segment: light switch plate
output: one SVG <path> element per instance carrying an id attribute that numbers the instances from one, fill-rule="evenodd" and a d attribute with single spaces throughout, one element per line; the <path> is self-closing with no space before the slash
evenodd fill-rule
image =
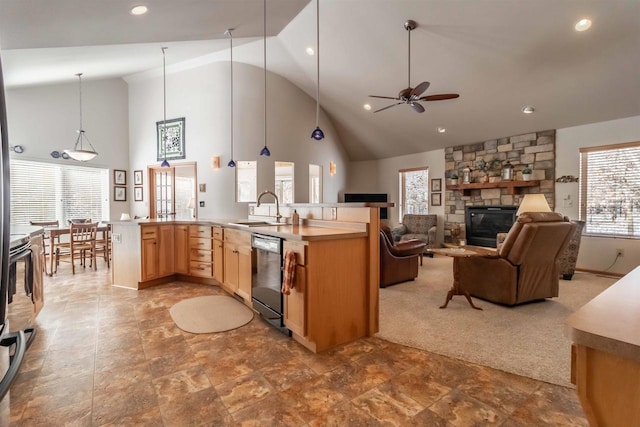
<path id="1" fill-rule="evenodd" d="M 115 243 L 121 243 L 121 234 L 112 234 L 112 242 Z"/>
<path id="2" fill-rule="evenodd" d="M 338 208 L 335 207 L 331 208 L 331 218 L 332 220 L 336 220 L 337 218 L 337 209 Z"/>

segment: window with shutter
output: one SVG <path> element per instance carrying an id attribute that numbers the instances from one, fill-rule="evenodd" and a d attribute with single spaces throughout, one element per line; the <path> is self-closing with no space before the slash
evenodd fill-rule
<path id="1" fill-rule="evenodd" d="M 58 220 L 61 225 L 66 225 L 69 218 L 90 218 L 94 221 L 108 220 L 110 215 L 109 206 L 109 170 L 105 169 L 83 166 L 54 164 L 34 161 L 16 160 L 12 159 L 10 165 L 11 213 L 11 225 L 28 225 L 30 221 L 37 221 Z"/>
<path id="2" fill-rule="evenodd" d="M 580 149 L 580 219 L 586 220 L 584 234 L 612 237 L 619 237 L 640 238 L 640 172 L 640 142 L 633 142 L 608 146 L 592 147 Z"/>

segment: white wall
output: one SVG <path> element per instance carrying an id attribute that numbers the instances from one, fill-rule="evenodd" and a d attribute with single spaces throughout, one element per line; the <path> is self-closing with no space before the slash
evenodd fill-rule
<path id="1" fill-rule="evenodd" d="M 558 130 L 556 134 L 556 176 L 570 175 L 579 176 L 579 148 L 586 147 L 640 141 L 640 116 L 627 118 L 562 129 Z M 594 270 L 603 271 L 613 263 L 617 247 L 624 250 L 624 257 L 619 259 L 608 271 L 626 274 L 640 264 L 640 240 L 635 239 L 609 238 L 582 236 L 577 267 Z M 556 183 L 556 210 L 572 218 L 578 218 L 579 207 L 578 203 L 579 191 L 579 183 Z"/>
<path id="2" fill-rule="evenodd" d="M 81 164 L 73 160 L 54 159 L 49 155 L 53 151 L 62 151 L 73 147 L 77 138 L 77 130 L 79 126 L 79 87 L 77 83 L 23 88 L 7 89 L 8 131 L 11 145 L 22 145 L 26 148 L 23 154 L 10 153 L 12 158 L 42 161 L 61 164 Z M 94 160 L 82 164 L 95 167 L 128 170 L 128 107 L 127 84 L 121 79 L 115 79 L 94 81 L 82 78 L 83 126 L 91 143 L 99 154 Z M 122 212 L 128 212 L 129 207 L 127 202 L 113 202 L 113 173 L 110 171 L 110 219 L 118 219 Z M 128 189 L 132 188 L 132 175 L 128 174 L 127 179 Z"/>
<path id="3" fill-rule="evenodd" d="M 440 149 L 418 154 L 364 162 L 351 162 L 350 167 L 351 171 L 346 192 L 387 192 L 391 200 L 398 204 L 399 192 L 398 170 L 423 166 L 429 167 L 429 178 L 443 178 L 442 187 L 446 185 L 444 178 L 444 150 Z M 570 175 L 579 176 L 579 148 L 635 141 L 640 141 L 640 116 L 556 130 L 556 176 Z M 620 248 L 624 250 L 624 257 L 619 259 L 608 271 L 625 275 L 640 264 L 640 240 L 583 236 L 577 263 L 578 268 L 603 271 L 612 264 L 615 258 L 615 249 Z M 556 183 L 556 210 L 573 219 L 578 219 L 578 183 Z M 443 242 L 444 207 L 429 206 L 429 211 L 438 215 L 438 241 Z M 390 225 L 398 225 L 398 207 L 390 210 Z M 443 205 L 446 192 L 442 191 Z"/>
<path id="4" fill-rule="evenodd" d="M 264 144 L 264 78 L 263 69 L 240 63 L 234 63 L 234 160 L 258 160 L 258 192 L 275 189 L 274 161 L 290 161 L 295 163 L 295 202 L 308 202 L 308 167 L 310 163 L 321 165 L 323 172 L 323 202 L 335 202 L 346 185 L 348 157 L 340 144 L 330 120 L 321 112 L 320 125 L 326 136 L 321 142 L 311 140 L 310 135 L 315 126 L 315 101 L 287 80 L 269 72 L 267 83 L 267 143 L 272 154 L 270 158 L 260 157 L 259 153 Z M 185 134 L 186 161 L 197 161 L 198 183 L 207 183 L 206 193 L 198 193 L 198 200 L 205 202 L 205 208 L 198 208 L 198 218 L 246 218 L 248 212 L 247 203 L 235 203 L 235 169 L 226 166 L 230 158 L 230 74 L 228 62 L 219 62 L 167 74 L 167 119 L 185 117 Z M 129 81 L 130 171 L 158 164 L 156 157 L 156 122 L 163 120 L 162 77 L 133 78 Z M 148 187 L 145 187 L 144 202 L 131 202 L 132 215 L 148 215 Z M 211 169 L 211 158 L 216 155 L 221 156 L 221 169 Z M 329 161 L 335 161 L 338 173 L 333 176 L 329 175 Z"/>
<path id="5" fill-rule="evenodd" d="M 390 201 L 395 203 L 395 207 L 389 209 L 389 224 L 392 228 L 400 223 L 398 206 L 400 201 L 399 186 L 399 170 L 421 167 L 428 167 L 429 187 L 432 179 L 437 178 L 442 178 L 442 206 L 429 206 L 429 213 L 438 215 L 437 232 L 436 241 L 441 244 L 444 240 L 444 198 L 446 194 L 444 176 L 444 149 L 440 149 L 421 153 L 384 159 L 375 161 L 350 162 L 350 177 L 346 192 L 374 192 L 387 193 Z"/>

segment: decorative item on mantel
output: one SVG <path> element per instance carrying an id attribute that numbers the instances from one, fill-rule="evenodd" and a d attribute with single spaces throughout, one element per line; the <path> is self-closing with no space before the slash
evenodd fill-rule
<path id="1" fill-rule="evenodd" d="M 507 160 L 505 164 L 503 165 L 501 173 L 501 177 L 503 181 L 511 181 L 513 178 L 513 173 L 514 169 L 510 162 Z"/>
<path id="2" fill-rule="evenodd" d="M 532 169 L 528 167 L 525 167 L 522 171 L 522 177 L 524 181 L 528 181 L 531 180 L 532 174 Z"/>
<path id="3" fill-rule="evenodd" d="M 457 185 L 458 183 L 458 175 L 454 172 L 452 173 L 451 173 L 449 178 L 450 180 L 450 184 L 453 185 Z"/>
<path id="4" fill-rule="evenodd" d="M 492 159 L 487 162 L 483 158 L 477 162 L 477 170 L 484 172 L 480 182 L 489 182 L 489 177 L 488 173 L 491 171 L 496 169 L 500 164 L 500 160 L 496 159 Z"/>
<path id="5" fill-rule="evenodd" d="M 471 169 L 472 168 L 466 167 L 462 170 L 463 174 L 463 184 L 467 184 L 471 183 Z"/>
<path id="6" fill-rule="evenodd" d="M 565 175 L 556 179 L 556 182 L 559 183 L 569 183 L 578 182 L 578 177 L 571 175 Z"/>

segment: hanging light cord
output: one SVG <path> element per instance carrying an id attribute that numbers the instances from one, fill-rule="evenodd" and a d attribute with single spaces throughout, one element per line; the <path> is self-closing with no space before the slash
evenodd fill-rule
<path id="1" fill-rule="evenodd" d="M 406 87 L 410 88 L 411 86 L 410 76 L 411 66 L 411 28 L 408 28 L 408 86 Z"/>
<path id="2" fill-rule="evenodd" d="M 233 129 L 233 116 L 234 112 L 233 103 L 233 85 L 234 87 L 233 80 L 233 40 L 231 30 L 230 28 L 227 32 L 230 38 L 230 81 L 231 85 L 230 90 L 231 99 L 230 102 L 231 110 L 230 114 L 231 134 L 231 159 L 233 162 Z"/>
<path id="3" fill-rule="evenodd" d="M 163 47 L 161 48 L 163 55 L 163 137 L 164 159 L 166 162 L 167 148 L 167 143 L 166 120 L 166 68 L 165 51 L 168 47 Z"/>
<path id="4" fill-rule="evenodd" d="M 79 131 L 81 135 L 84 130 L 83 131 L 82 109 L 82 81 L 81 79 L 82 73 L 79 73 L 75 75 L 77 75 L 79 80 L 79 106 L 80 114 L 79 113 L 80 120 L 80 124 Z"/>
<path id="5" fill-rule="evenodd" d="M 317 19 L 316 32 L 317 39 L 316 54 L 316 70 L 317 74 L 316 97 L 317 101 L 316 112 L 316 126 L 319 127 L 319 84 L 320 77 L 319 56 L 319 50 L 320 52 L 319 46 L 320 42 L 319 35 L 319 0 L 316 0 L 316 15 Z"/>
<path id="6" fill-rule="evenodd" d="M 266 57 L 266 0 L 263 0 L 263 52 L 264 74 L 264 144 L 267 148 L 267 80 Z"/>

